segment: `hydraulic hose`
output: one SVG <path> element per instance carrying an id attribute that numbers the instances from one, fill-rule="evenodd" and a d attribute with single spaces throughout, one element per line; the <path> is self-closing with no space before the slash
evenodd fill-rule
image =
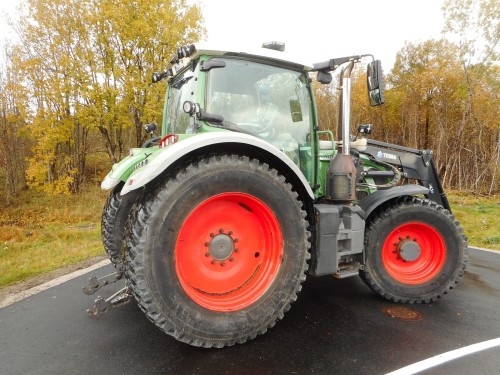
<path id="1" fill-rule="evenodd" d="M 401 174 L 398 168 L 388 163 L 383 162 L 370 157 L 371 161 L 391 170 L 394 172 L 394 176 L 391 182 L 389 182 L 385 184 L 377 184 L 359 183 L 357 186 L 359 187 L 377 189 L 381 190 L 388 189 L 394 186 L 398 185 L 401 179 Z"/>

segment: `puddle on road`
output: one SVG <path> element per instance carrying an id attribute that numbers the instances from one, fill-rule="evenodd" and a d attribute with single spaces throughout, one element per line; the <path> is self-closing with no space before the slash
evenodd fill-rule
<path id="1" fill-rule="evenodd" d="M 383 313 L 395 319 L 406 321 L 418 321 L 423 319 L 423 315 L 418 312 L 402 306 L 392 306 L 390 307 L 385 307 L 381 309 Z"/>

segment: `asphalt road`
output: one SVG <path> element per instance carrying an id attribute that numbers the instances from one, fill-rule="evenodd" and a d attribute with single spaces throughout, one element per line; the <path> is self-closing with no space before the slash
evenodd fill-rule
<path id="1" fill-rule="evenodd" d="M 248 343 L 223 349 L 198 349 L 178 342 L 161 332 L 149 322 L 133 301 L 93 320 L 87 317 L 86 309 L 92 305 L 95 296 L 85 296 L 81 291 L 90 274 L 84 275 L 1 309 L 0 314 L 0 374 L 260 374 L 384 374 L 442 353 L 500 337 L 500 254 L 471 249 L 468 269 L 459 286 L 439 302 L 426 305 L 400 305 L 384 301 L 365 286 L 359 278 L 336 280 L 330 277 L 310 278 L 306 281 L 297 301 L 282 321 L 264 335 Z M 498 374 L 500 370 L 500 345 L 496 347 L 463 357 L 423 372 L 425 374 Z M 414 312 L 421 314 L 422 320 L 399 320 L 384 312 L 399 306 L 409 308 L 404 317 L 411 317 Z M 109 264 L 91 273 L 101 277 L 113 270 Z M 103 296 L 110 296 L 117 286 L 101 290 Z"/>

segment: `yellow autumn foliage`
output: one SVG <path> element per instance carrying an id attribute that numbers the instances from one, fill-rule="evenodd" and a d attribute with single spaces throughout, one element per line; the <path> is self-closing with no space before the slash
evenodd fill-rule
<path id="1" fill-rule="evenodd" d="M 107 154 L 110 162 L 119 160 L 130 146 L 136 146 L 143 141 L 142 124 L 152 121 L 158 122 L 161 117 L 162 106 L 159 100 L 165 87 L 161 85 L 150 85 L 151 72 L 165 68 L 169 57 L 178 45 L 191 43 L 203 36 L 202 17 L 198 5 L 188 5 L 185 0 L 162 1 L 158 0 L 26 0 L 22 2 L 23 15 L 17 25 L 22 47 L 16 51 L 16 66 L 22 73 L 22 82 L 28 93 L 27 133 L 33 143 L 32 154 L 28 159 L 27 180 L 28 186 L 56 193 L 77 193 L 83 184 L 87 154 L 98 151 Z M 98 147 L 91 141 L 95 132 L 101 135 Z"/>

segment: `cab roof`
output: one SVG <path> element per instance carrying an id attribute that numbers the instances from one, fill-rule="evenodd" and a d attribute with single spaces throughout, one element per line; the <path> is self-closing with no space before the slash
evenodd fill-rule
<path id="1" fill-rule="evenodd" d="M 231 46 L 216 46 L 205 43 L 193 44 L 194 50 L 191 55 L 186 57 L 190 60 L 196 60 L 198 57 L 203 55 L 214 56 L 238 57 L 255 59 L 265 62 L 273 62 L 282 65 L 286 65 L 291 68 L 303 71 L 309 71 L 313 70 L 313 64 L 309 62 L 305 62 L 302 58 L 297 58 L 287 52 L 282 52 L 267 48 L 254 48 L 244 49 Z"/>

